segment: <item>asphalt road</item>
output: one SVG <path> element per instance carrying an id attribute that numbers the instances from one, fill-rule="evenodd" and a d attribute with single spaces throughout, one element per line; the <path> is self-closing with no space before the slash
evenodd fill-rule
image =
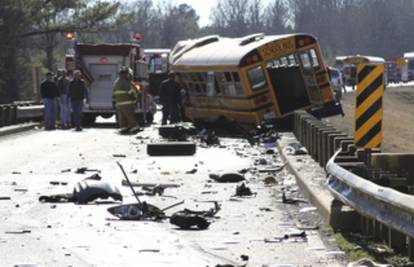
<path id="1" fill-rule="evenodd" d="M 20 264 L 32 264 L 36 266 L 214 266 L 221 264 L 256 266 L 343 266 L 336 250 L 328 246 L 317 230 L 306 230 L 306 239 L 294 237 L 280 238 L 286 235 L 294 235 L 303 231 L 297 227 L 304 223 L 311 227 L 320 225 L 320 220 L 310 204 L 291 205 L 280 202 L 282 189 L 295 198 L 301 198 L 297 191 L 294 177 L 284 170 L 272 173 L 263 170 L 283 165 L 278 154 L 265 154 L 267 149 L 260 147 L 252 147 L 242 139 L 221 138 L 221 147 L 198 147 L 195 156 L 165 157 L 148 157 L 145 144 L 159 140 L 156 124 L 135 136 L 119 136 L 115 128 L 103 127 L 86 129 L 82 132 L 34 130 L 0 138 L 0 197 L 10 197 L 10 200 L 0 200 L 0 266 L 14 266 Z M 184 204 L 168 211 L 167 215 L 184 208 L 203 210 L 213 207 L 211 201 L 218 201 L 222 208 L 207 230 L 181 230 L 168 222 L 119 221 L 105 210 L 117 204 L 110 199 L 83 205 L 68 203 L 39 203 L 38 196 L 72 192 L 75 183 L 94 173 L 76 174 L 76 169 L 82 167 L 99 170 L 103 180 L 115 185 L 121 190 L 125 203 L 135 203 L 130 188 L 121 185 L 122 174 L 115 161 L 121 161 L 132 181 L 146 183 L 174 183 L 180 187 L 166 189 L 163 196 L 148 196 L 140 198 L 162 208 L 184 199 Z M 209 179 L 209 174 L 219 174 L 236 171 L 251 167 L 246 176 L 247 184 L 257 196 L 241 198 L 234 196 L 236 184 L 220 184 Z M 267 185 L 262 181 L 269 176 L 273 176 L 277 184 Z M 51 185 L 51 181 L 66 182 L 67 185 Z M 191 170 L 196 173 L 185 173 Z"/>

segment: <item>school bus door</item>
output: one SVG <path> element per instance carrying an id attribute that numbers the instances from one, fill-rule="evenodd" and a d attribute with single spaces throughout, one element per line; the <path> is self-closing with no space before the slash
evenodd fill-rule
<path id="1" fill-rule="evenodd" d="M 323 99 L 321 90 L 318 85 L 315 73 L 317 69 L 321 67 L 317 57 L 315 49 L 311 49 L 303 51 L 297 53 L 297 58 L 299 61 L 301 70 L 305 85 L 307 89 L 311 104 L 314 105 L 318 105 L 323 104 Z"/>

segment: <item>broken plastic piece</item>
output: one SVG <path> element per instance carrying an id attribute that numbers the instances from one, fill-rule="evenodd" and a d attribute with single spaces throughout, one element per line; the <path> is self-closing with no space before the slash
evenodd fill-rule
<path id="1" fill-rule="evenodd" d="M 236 183 L 245 180 L 245 178 L 241 175 L 237 173 L 227 173 L 220 176 L 215 174 L 210 174 L 209 177 L 217 182 L 222 183 Z"/>
<path id="2" fill-rule="evenodd" d="M 236 192 L 235 196 L 243 197 L 244 196 L 252 196 L 253 194 L 253 193 L 250 188 L 245 185 L 245 183 L 242 183 L 242 184 L 236 187 Z"/>
<path id="3" fill-rule="evenodd" d="M 207 229 L 211 223 L 208 219 L 213 217 L 220 209 L 220 205 L 214 200 L 214 207 L 206 211 L 195 211 L 187 209 L 182 210 L 175 213 L 170 217 L 170 223 L 178 226 L 182 229 L 191 229 L 196 227 L 200 230 Z"/>
<path id="4" fill-rule="evenodd" d="M 81 204 L 86 204 L 99 198 L 107 199 L 109 196 L 115 200 L 122 201 L 122 196 L 118 188 L 106 182 L 90 180 L 80 181 L 82 182 L 77 183 L 74 189 L 73 194 L 76 200 L 76 203 Z"/>
<path id="5" fill-rule="evenodd" d="M 128 204 L 107 208 L 108 212 L 122 220 L 160 220 L 165 218 L 164 212 L 157 207 L 153 205 L 149 204 L 145 202 L 140 203 L 142 204 L 136 203 L 132 204 Z"/>

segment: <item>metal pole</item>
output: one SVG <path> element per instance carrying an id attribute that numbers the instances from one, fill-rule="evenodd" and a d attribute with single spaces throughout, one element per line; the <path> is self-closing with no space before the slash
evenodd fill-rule
<path id="1" fill-rule="evenodd" d="M 120 163 L 121 162 L 117 162 L 117 163 L 121 170 L 126 180 L 134 195 L 140 205 L 142 206 L 142 204 L 132 185 L 123 167 Z"/>

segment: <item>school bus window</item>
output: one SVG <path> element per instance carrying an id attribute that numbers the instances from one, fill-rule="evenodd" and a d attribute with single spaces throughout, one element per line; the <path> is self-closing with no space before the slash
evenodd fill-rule
<path id="1" fill-rule="evenodd" d="M 241 83 L 236 83 L 234 84 L 235 86 L 236 95 L 243 95 L 245 94 L 243 89 Z"/>
<path id="2" fill-rule="evenodd" d="M 240 78 L 238 73 L 236 72 L 232 72 L 233 80 L 236 82 L 240 82 Z"/>
<path id="3" fill-rule="evenodd" d="M 192 83 L 190 82 L 188 82 L 187 85 L 188 91 L 191 91 L 189 92 L 194 91 L 194 88 Z"/>
<path id="4" fill-rule="evenodd" d="M 263 70 L 261 66 L 258 66 L 258 67 L 248 70 L 248 76 L 253 90 L 257 90 L 263 88 L 266 84 L 266 82 Z"/>
<path id="5" fill-rule="evenodd" d="M 288 57 L 290 65 L 291 66 L 296 66 L 297 64 L 295 57 L 293 54 L 289 55 Z"/>
<path id="6" fill-rule="evenodd" d="M 216 94 L 221 94 L 222 91 L 220 86 L 214 73 L 214 84 L 216 92 Z"/>
<path id="7" fill-rule="evenodd" d="M 219 84 L 227 82 L 226 81 L 224 75 L 224 73 L 220 72 L 216 72 L 215 75 L 216 79 Z"/>
<path id="8" fill-rule="evenodd" d="M 223 73 L 225 74 L 225 77 L 227 82 L 231 82 L 232 81 L 231 76 L 232 75 L 228 72 Z"/>
<path id="9" fill-rule="evenodd" d="M 278 66 L 279 68 L 280 64 L 279 60 L 274 60 L 273 63 L 273 67 L 277 68 Z"/>
<path id="10" fill-rule="evenodd" d="M 279 60 L 281 60 L 281 66 L 288 66 L 287 58 L 285 57 L 283 57 Z"/>
<path id="11" fill-rule="evenodd" d="M 315 49 L 311 49 L 310 52 L 313 65 L 313 67 L 318 67 L 320 66 L 317 55 Z"/>
<path id="12" fill-rule="evenodd" d="M 311 67 L 311 64 L 309 56 L 307 52 L 303 52 L 305 53 L 301 53 L 300 55 L 303 66 L 303 67 L 307 68 Z"/>

